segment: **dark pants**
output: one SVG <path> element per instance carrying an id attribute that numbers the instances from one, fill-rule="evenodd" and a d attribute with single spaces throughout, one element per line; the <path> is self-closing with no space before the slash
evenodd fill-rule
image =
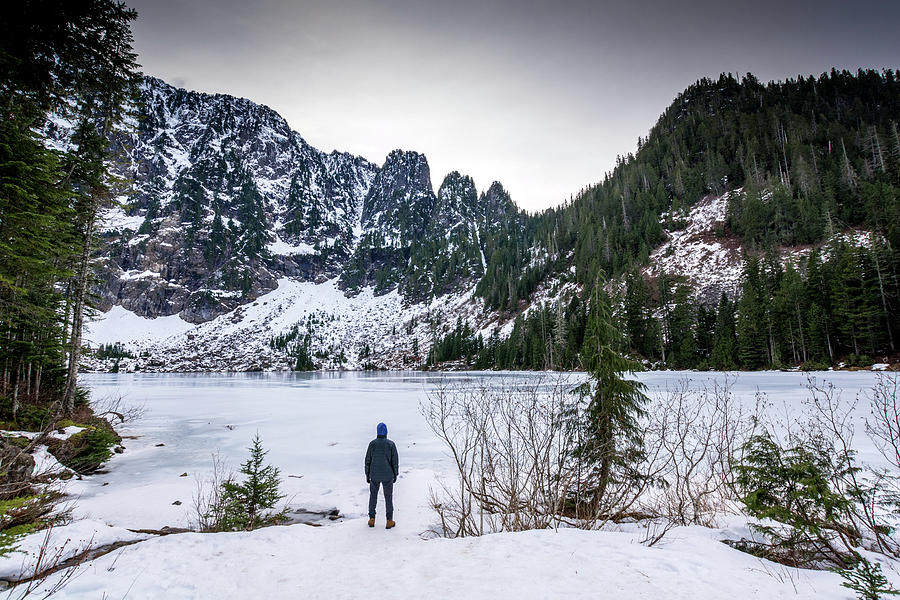
<path id="1" fill-rule="evenodd" d="M 386 516 L 387 520 L 393 520 L 393 504 L 392 497 L 393 481 L 380 482 L 371 480 L 370 485 L 369 512 L 369 518 L 375 519 L 378 494 L 379 489 L 379 485 L 383 485 L 384 494 L 386 509 Z"/>

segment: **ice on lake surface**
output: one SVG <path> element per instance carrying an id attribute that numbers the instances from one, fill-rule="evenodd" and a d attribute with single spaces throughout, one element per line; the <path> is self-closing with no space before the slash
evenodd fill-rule
<path id="1" fill-rule="evenodd" d="M 419 406 L 440 383 L 461 382 L 465 385 L 540 381 L 553 386 L 560 374 L 546 373 L 522 373 L 325 372 L 313 373 L 168 374 L 87 374 L 80 377 L 96 400 L 122 395 L 127 404 L 145 406 L 144 417 L 119 430 L 135 439 L 125 439 L 126 453 L 114 456 L 104 472 L 73 483 L 70 491 L 78 496 L 74 514 L 129 528 L 152 528 L 188 525 L 197 484 L 211 474 L 213 453 L 219 453 L 235 470 L 246 457 L 250 439 L 258 432 L 269 453 L 266 459 L 279 468 L 290 506 L 310 510 L 338 509 L 350 518 L 364 515 L 368 490 L 363 473 L 364 452 L 378 422 L 385 421 L 400 453 L 401 477 L 397 485 L 397 512 L 418 510 L 435 475 L 450 473 L 450 466 L 443 449 L 420 414 Z M 773 411 L 787 419 L 800 411 L 807 396 L 807 374 L 778 372 L 741 373 L 649 372 L 636 375 L 646 385 L 651 396 L 687 377 L 694 385 L 710 385 L 730 379 L 732 392 L 744 402 L 754 403 L 758 392 L 765 393 Z M 826 372 L 813 374 L 818 380 L 833 382 L 847 402 L 871 388 L 877 375 L 869 372 Z M 860 458 L 873 461 L 875 454 L 859 431 Z M 861 398 L 858 410 L 860 420 L 867 410 L 867 399 Z M 562 374 L 571 385 L 578 382 L 583 375 Z"/>

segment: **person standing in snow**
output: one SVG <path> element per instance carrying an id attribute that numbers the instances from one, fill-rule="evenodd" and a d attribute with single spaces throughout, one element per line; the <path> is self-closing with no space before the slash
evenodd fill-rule
<path id="1" fill-rule="evenodd" d="M 387 438 L 387 426 L 381 422 L 377 426 L 377 437 L 369 443 L 365 458 L 365 475 L 370 488 L 368 527 L 374 527 L 379 486 L 383 486 L 387 521 L 386 529 L 394 528 L 392 492 L 399 472 L 398 463 L 398 454 L 395 443 Z"/>

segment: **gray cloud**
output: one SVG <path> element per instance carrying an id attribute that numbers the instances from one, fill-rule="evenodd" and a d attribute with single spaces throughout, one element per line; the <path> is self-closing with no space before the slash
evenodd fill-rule
<path id="1" fill-rule="evenodd" d="M 392 148 L 417 149 L 428 156 L 435 185 L 453 168 L 472 175 L 482 190 L 495 178 L 503 182 L 519 205 L 532 211 L 559 203 L 585 185 L 596 182 L 614 165 L 616 155 L 631 151 L 676 94 L 699 77 L 751 71 L 764 80 L 856 67 L 894 68 L 900 60 L 900 2 L 797 2 L 764 0 L 752 3 L 636 1 L 626 2 L 545 2 L 521 0 L 391 1 L 334 0 L 329 2 L 132 0 L 140 16 L 135 26 L 136 46 L 145 72 L 197 90 L 241 95 L 274 108 L 312 144 L 325 150 L 338 149 L 364 155 L 378 164 Z"/>

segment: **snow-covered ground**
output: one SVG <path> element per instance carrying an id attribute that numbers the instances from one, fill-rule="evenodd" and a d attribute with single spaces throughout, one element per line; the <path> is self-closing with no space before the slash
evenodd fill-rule
<path id="1" fill-rule="evenodd" d="M 853 597 L 840 583 L 839 575 L 829 572 L 800 571 L 765 562 L 721 544 L 707 530 L 687 529 L 675 533 L 663 546 L 650 548 L 640 544 L 640 533 L 567 530 L 497 534 L 479 538 L 423 540 L 407 525 L 391 531 L 369 529 L 358 519 L 330 527 L 274 527 L 250 533 L 172 535 L 127 547 L 91 562 L 62 593 L 65 598 L 189 599 L 268 598 L 352 599 L 357 598 L 488 598 L 492 599 L 581 598 L 632 600 L 684 599 L 849 600 Z"/>
<path id="2" fill-rule="evenodd" d="M 146 319 L 117 305 L 85 326 L 85 342 L 94 347 L 104 344 L 120 344 L 135 357 L 101 361 L 85 356 L 81 368 L 91 371 L 109 371 L 116 362 L 120 371 L 176 372 L 195 371 L 284 371 L 292 369 L 296 361 L 285 352 L 272 347 L 270 339 L 298 327 L 301 337 L 309 332 L 314 362 L 322 369 L 360 369 L 374 361 L 379 368 L 402 368 L 422 365 L 435 336 L 454 326 L 458 317 L 468 321 L 471 327 L 487 336 L 499 325 L 494 314 L 483 311 L 483 300 L 474 296 L 474 288 L 415 304 L 406 303 L 396 290 L 381 296 L 374 295 L 372 288 L 365 288 L 358 295 L 348 296 L 338 288 L 337 278 L 323 283 L 303 282 L 285 278 L 279 280 L 277 289 L 208 322 L 194 325 L 176 315 Z M 367 357 L 360 352 L 366 346 L 371 351 Z"/>
<path id="3" fill-rule="evenodd" d="M 684 228 L 667 232 L 668 239 L 651 252 L 648 266 L 644 268 L 645 273 L 656 276 L 664 272 L 671 276 L 685 276 L 697 293 L 708 302 L 716 302 L 721 291 L 732 297 L 738 292 L 744 264 L 743 256 L 745 249 L 739 239 L 732 235 L 725 235 L 729 200 L 743 193 L 743 187 L 717 196 L 711 194 L 698 201 L 682 219 L 687 224 Z M 790 263 L 796 266 L 809 255 L 813 245 L 780 247 L 779 256 L 782 264 Z M 864 231 L 849 230 L 835 233 L 836 238 L 852 246 L 872 246 L 872 233 Z M 828 255 L 827 243 L 823 250 L 823 257 Z"/>
<path id="4" fill-rule="evenodd" d="M 543 598 L 571 597 L 610 598 L 853 598 L 834 573 L 793 570 L 755 558 L 719 542 L 748 534 L 742 519 L 723 520 L 723 529 L 678 528 L 655 547 L 640 545 L 647 532 L 634 524 L 601 533 L 567 530 L 488 535 L 478 539 L 431 539 L 435 520 L 427 495 L 436 478 L 451 474 L 451 464 L 420 414 L 419 405 L 442 379 L 469 381 L 485 377 L 527 380 L 557 375 L 526 373 L 344 373 L 86 375 L 84 379 L 96 398 L 122 394 L 129 403 L 146 405 L 145 417 L 124 428 L 126 452 L 113 458 L 106 472 L 70 482 L 68 491 L 76 496 L 75 518 L 88 519 L 68 536 L 110 536 L 99 524 L 131 529 L 188 525 L 197 482 L 209 477 L 215 451 L 236 468 L 244 458 L 250 438 L 258 432 L 270 453 L 266 458 L 280 469 L 290 509 L 325 510 L 337 508 L 344 517 L 317 528 L 299 524 L 244 533 L 171 535 L 139 542 L 89 562 L 61 595 L 70 598 L 222 598 L 273 597 L 352 598 L 375 594 L 386 597 Z M 401 473 L 395 492 L 397 529 L 385 532 L 381 510 L 376 530 L 365 526 L 367 491 L 362 465 L 365 447 L 379 421 L 385 421 L 400 453 Z M 748 373 L 739 375 L 731 388 L 742 401 L 755 402 L 757 390 L 766 393 L 775 413 L 789 420 L 803 409 L 805 375 L 797 373 Z M 639 375 L 654 392 L 686 376 L 698 384 L 724 380 L 724 374 L 655 372 Z M 874 373 L 818 373 L 842 388 L 846 400 L 872 385 Z M 861 460 L 874 460 L 877 454 L 859 437 Z M 900 588 L 900 576 L 887 564 L 886 575 Z"/>
<path id="5" fill-rule="evenodd" d="M 655 275 L 664 272 L 670 275 L 683 275 L 695 284 L 698 292 L 709 288 L 725 291 L 732 296 L 737 289 L 743 267 L 742 250 L 740 245 L 716 235 L 717 230 L 724 231 L 729 198 L 733 194 L 741 194 L 741 189 L 718 196 L 709 195 L 695 204 L 687 217 L 687 226 L 683 229 L 669 232 L 669 239 L 651 253 L 648 272 Z"/>
<path id="6" fill-rule="evenodd" d="M 89 324 L 86 328 L 86 338 L 95 345 L 108 344 L 121 344 L 127 348 L 136 349 L 144 346 L 162 342 L 168 338 L 181 334 L 193 328 L 192 324 L 185 321 L 177 315 L 148 319 L 140 317 L 119 305 L 113 307 L 96 322 Z"/>

